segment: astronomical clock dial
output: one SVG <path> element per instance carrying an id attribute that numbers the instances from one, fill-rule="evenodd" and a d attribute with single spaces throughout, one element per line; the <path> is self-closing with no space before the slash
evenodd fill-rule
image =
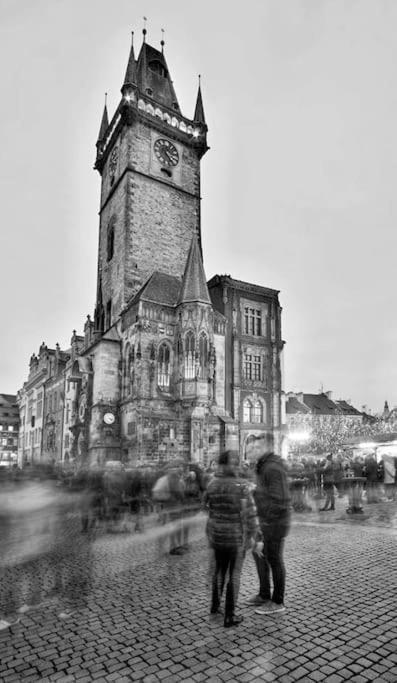
<path id="1" fill-rule="evenodd" d="M 176 166 L 179 161 L 179 156 L 178 151 L 174 145 L 168 139 L 160 138 L 155 141 L 154 146 L 154 152 L 158 160 L 163 164 L 167 166 Z"/>
<path id="2" fill-rule="evenodd" d="M 103 418 L 104 423 L 108 425 L 112 425 L 115 421 L 115 417 L 113 413 L 108 412 L 108 413 L 105 414 Z"/>

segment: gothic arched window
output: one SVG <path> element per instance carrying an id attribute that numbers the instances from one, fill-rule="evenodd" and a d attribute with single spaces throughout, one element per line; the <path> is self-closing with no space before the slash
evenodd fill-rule
<path id="1" fill-rule="evenodd" d="M 208 363 L 208 343 L 206 335 L 202 333 L 199 339 L 199 375 L 200 379 L 205 379 L 207 375 Z"/>
<path id="2" fill-rule="evenodd" d="M 243 422 L 252 422 L 252 404 L 250 400 L 246 398 L 243 402 Z"/>
<path id="3" fill-rule="evenodd" d="M 158 386 L 165 388 L 169 387 L 170 383 L 170 348 L 166 343 L 162 343 L 158 350 L 157 373 L 157 378 Z"/>
<path id="4" fill-rule="evenodd" d="M 185 344 L 184 367 L 184 373 L 185 379 L 193 379 L 195 376 L 195 341 L 193 332 L 187 332 L 185 339 Z"/>
<path id="5" fill-rule="evenodd" d="M 252 418 L 252 422 L 259 423 L 263 422 L 263 405 L 260 400 L 256 400 L 254 403 L 253 407 Z"/>

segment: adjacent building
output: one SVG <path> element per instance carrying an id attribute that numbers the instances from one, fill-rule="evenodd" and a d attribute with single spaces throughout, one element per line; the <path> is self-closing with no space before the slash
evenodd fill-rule
<path id="1" fill-rule="evenodd" d="M 17 464 L 19 421 L 19 413 L 16 395 L 4 394 L 0 394 L 0 467 L 10 467 L 14 464 Z"/>

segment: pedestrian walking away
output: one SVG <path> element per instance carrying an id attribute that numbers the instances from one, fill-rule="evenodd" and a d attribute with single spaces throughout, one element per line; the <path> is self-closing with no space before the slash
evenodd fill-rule
<path id="1" fill-rule="evenodd" d="M 249 600 L 249 604 L 258 607 L 256 614 L 272 614 L 285 611 L 284 600 L 286 577 L 286 572 L 283 558 L 284 540 L 288 533 L 290 521 L 290 508 L 291 500 L 285 467 L 280 457 L 273 452 L 267 450 L 267 440 L 265 435 L 261 435 L 253 440 L 250 445 L 250 459 L 256 458 L 256 470 L 257 484 L 254 494 L 263 542 L 263 550 L 261 554 L 253 553 L 259 580 L 259 593 Z M 271 590 L 270 573 L 273 581 L 273 590 Z"/>
<path id="2" fill-rule="evenodd" d="M 230 451 L 220 454 L 218 471 L 209 483 L 203 498 L 203 503 L 209 514 L 207 525 L 207 535 L 214 554 L 214 566 L 212 580 L 212 589 L 211 614 L 222 614 L 221 601 L 224 588 L 227 578 L 224 623 L 225 627 L 237 626 L 243 621 L 243 617 L 236 615 L 236 608 L 238 597 L 241 572 L 246 551 L 249 546 L 258 551 L 257 543 L 259 527 L 255 504 L 246 481 L 238 478 L 237 474 L 238 460 L 237 455 Z"/>

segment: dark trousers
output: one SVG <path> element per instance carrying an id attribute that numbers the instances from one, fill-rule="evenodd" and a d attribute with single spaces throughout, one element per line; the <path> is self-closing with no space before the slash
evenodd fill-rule
<path id="1" fill-rule="evenodd" d="M 224 548 L 218 547 L 214 547 L 215 563 L 212 585 L 212 601 L 211 610 L 216 611 L 219 607 L 227 576 L 225 608 L 225 618 L 233 617 L 238 597 L 241 572 L 244 558 L 244 554 L 243 550 L 237 547 Z"/>
<path id="2" fill-rule="evenodd" d="M 284 538 L 270 533 L 263 527 L 262 532 L 264 543 L 263 556 L 258 556 L 255 552 L 253 555 L 256 565 L 260 584 L 259 593 L 263 599 L 269 599 L 278 604 L 282 604 L 284 600 L 286 573 L 283 557 Z M 273 592 L 271 592 L 270 579 L 270 570 L 272 574 L 273 586 Z"/>

